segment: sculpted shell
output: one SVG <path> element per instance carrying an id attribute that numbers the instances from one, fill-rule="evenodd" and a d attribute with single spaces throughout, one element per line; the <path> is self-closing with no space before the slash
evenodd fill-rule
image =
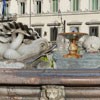
<path id="1" fill-rule="evenodd" d="M 91 36 L 85 40 L 83 44 L 83 47 L 87 49 L 85 50 L 88 52 L 98 52 L 100 48 L 100 38 L 95 36 Z"/>

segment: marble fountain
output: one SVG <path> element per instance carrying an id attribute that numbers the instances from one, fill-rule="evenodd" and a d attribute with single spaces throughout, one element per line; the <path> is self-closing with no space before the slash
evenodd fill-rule
<path id="1" fill-rule="evenodd" d="M 44 38 L 40 38 L 37 32 L 22 23 L 14 22 L 9 22 L 11 23 L 6 23 L 1 25 L 0 28 L 0 100 L 99 100 L 100 98 L 100 41 L 99 37 L 91 36 L 88 35 L 84 33 L 74 32 L 60 33 L 57 38 L 57 48 L 54 44 L 54 46 L 45 39 Z"/>

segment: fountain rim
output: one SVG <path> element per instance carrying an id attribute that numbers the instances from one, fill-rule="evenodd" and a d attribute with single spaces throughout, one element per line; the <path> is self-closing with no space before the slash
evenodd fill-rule
<path id="1" fill-rule="evenodd" d="M 65 32 L 63 33 L 59 33 L 59 35 L 70 35 L 68 34 L 72 35 L 70 34 L 74 35 L 72 34 L 81 35 L 89 35 L 87 33 L 77 32 Z"/>

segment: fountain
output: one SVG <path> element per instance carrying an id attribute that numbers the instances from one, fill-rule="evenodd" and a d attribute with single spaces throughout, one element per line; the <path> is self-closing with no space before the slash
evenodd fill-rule
<path id="1" fill-rule="evenodd" d="M 62 33 L 58 34 L 64 36 L 64 38 L 68 38 L 70 41 L 69 49 L 69 53 L 68 54 L 64 54 L 63 57 L 66 58 L 72 58 L 72 57 L 76 58 L 80 58 L 81 56 L 82 55 L 78 54 L 78 49 L 77 42 L 81 36 L 82 37 L 84 35 L 86 35 L 86 33 L 73 32 L 69 32 L 67 33 Z"/>
<path id="2" fill-rule="evenodd" d="M 13 23 L 4 24 L 4 26 L 1 30 L 0 34 L 0 58 L 0 84 L 2 84 L 0 87 L 0 98 L 3 100 L 17 99 L 32 100 L 64 100 L 74 98 L 77 100 L 77 98 L 83 99 L 85 96 L 85 99 L 92 97 L 96 97 L 94 99 L 98 97 L 100 95 L 95 91 L 100 91 L 100 89 L 98 89 L 98 85 L 100 81 L 100 69 L 99 71 L 100 65 L 100 55 L 99 51 L 100 47 L 100 42 L 98 37 L 90 36 L 86 36 L 85 38 L 85 33 L 72 32 L 59 34 L 59 36 L 61 36 L 59 44 L 59 50 L 55 49 L 53 55 L 56 65 L 57 66 L 53 68 L 51 63 L 45 58 L 55 47 L 52 47 L 48 42 L 48 41 L 42 38 L 33 38 L 32 40 L 32 36 L 35 36 L 34 32 L 31 34 L 32 33 L 23 29 L 25 28 L 27 29 L 26 25 L 21 25 L 24 27 L 21 29 L 15 29 L 18 28 L 21 24 L 21 23 L 15 23 L 17 22 Z M 82 54 L 80 54 L 78 44 L 76 43 L 81 42 L 81 45 L 87 50 Z M 41 64 L 41 62 L 35 69 L 34 62 L 34 61 L 38 61 L 39 57 L 40 58 L 45 62 Z M 52 69 L 56 68 L 56 70 L 51 70 L 50 69 L 50 67 L 52 67 L 51 69 Z M 14 23 L 16 28 L 13 27 Z M 49 63 L 51 66 L 49 67 L 48 66 Z M 38 70 L 38 69 L 42 69 L 43 70 Z M 29 36 L 31 35 L 31 39 Z M 12 28 L 10 31 L 11 26 Z M 17 31 L 17 36 L 16 34 Z M 27 39 L 25 38 L 28 37 Z M 85 69 L 87 70 L 82 70 Z"/>
<path id="3" fill-rule="evenodd" d="M 99 37 L 94 36 L 90 36 L 85 33 L 73 32 L 70 32 L 66 33 L 60 33 L 58 36 L 57 40 L 58 50 L 54 52 L 53 56 L 54 60 L 56 63 L 56 68 L 59 69 L 90 69 L 99 68 L 100 66 L 100 41 Z"/>

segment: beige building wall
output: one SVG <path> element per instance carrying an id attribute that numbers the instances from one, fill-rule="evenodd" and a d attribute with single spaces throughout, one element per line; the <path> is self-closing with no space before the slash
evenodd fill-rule
<path id="1" fill-rule="evenodd" d="M 89 27 L 92 26 L 98 26 L 99 28 L 99 37 L 100 35 L 100 24 L 96 24 L 86 25 L 87 22 L 92 22 L 90 23 L 94 22 L 92 23 L 100 22 L 100 12 L 93 12 L 95 13 L 89 12 L 87 12 L 83 13 L 85 12 L 81 13 L 82 12 L 75 14 L 70 13 L 68 14 L 62 14 L 62 19 L 65 20 L 66 20 L 66 25 L 65 24 L 66 30 L 66 32 L 69 32 L 70 31 L 70 27 L 79 27 L 79 31 L 82 32 L 89 34 Z M 51 15 L 47 14 L 47 15 L 36 16 L 32 16 L 31 19 L 31 24 L 44 24 L 44 26 L 38 26 L 38 28 L 42 28 L 42 37 L 45 30 L 47 33 L 46 39 L 47 38 L 49 41 L 50 39 L 50 27 L 54 27 L 52 26 L 47 26 L 48 23 L 58 23 L 56 22 L 60 23 L 61 21 L 61 20 L 60 16 L 56 15 Z M 17 19 L 18 22 L 22 22 L 26 24 L 30 24 L 29 23 L 30 18 L 26 16 L 27 17 L 18 17 L 18 21 Z M 75 22 L 80 22 L 83 24 L 79 25 L 67 25 L 67 23 L 71 23 L 69 22 L 77 23 Z M 62 32 L 60 31 L 61 29 L 61 27 L 60 26 L 56 26 L 59 28 L 59 32 Z"/>
<path id="2" fill-rule="evenodd" d="M 82 32 L 89 34 L 89 27 L 90 27 L 94 26 L 93 27 L 97 26 L 98 28 L 98 32 L 100 37 L 100 10 L 99 10 L 100 8 L 99 7 L 97 11 L 92 11 L 91 8 L 91 1 L 93 0 L 78 0 L 80 1 L 79 4 L 79 10 L 75 12 L 73 11 L 72 10 L 72 3 L 71 5 L 72 0 L 58 0 L 58 7 L 59 11 L 57 13 L 53 13 L 52 10 L 52 0 L 40 0 L 42 3 L 41 10 L 41 14 L 37 14 L 36 11 L 37 11 L 36 6 L 36 1 L 39 1 L 37 0 L 31 0 L 31 11 L 30 10 L 30 0 L 17 0 L 18 6 L 18 10 L 19 12 L 17 14 L 17 22 L 22 22 L 27 25 L 32 27 L 33 25 L 33 29 L 36 28 L 41 28 L 42 30 L 42 37 L 44 37 L 44 35 L 45 31 L 47 34 L 45 37 L 46 38 L 49 40 L 50 40 L 50 28 L 57 27 L 58 29 L 58 35 L 61 31 L 62 33 L 61 17 L 63 23 L 65 19 L 66 25 L 65 23 L 65 28 L 66 30 L 64 31 L 68 32 L 70 31 L 70 27 L 79 27 L 79 31 Z M 25 14 L 20 14 L 19 2 L 25 2 Z M 61 24 L 56 26 L 57 23 L 59 23 Z M 100 3 L 100 0 L 98 0 L 98 3 Z M 52 25 L 47 25 L 49 24 L 54 24 Z M 31 14 L 29 13 L 31 12 Z"/>

